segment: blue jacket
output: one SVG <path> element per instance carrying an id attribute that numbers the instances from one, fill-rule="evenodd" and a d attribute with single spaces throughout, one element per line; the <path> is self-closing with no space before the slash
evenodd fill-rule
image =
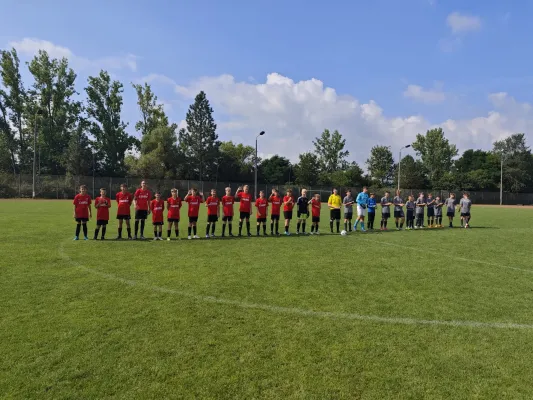
<path id="1" fill-rule="evenodd" d="M 368 198 L 368 212 L 371 213 L 375 213 L 375 208 L 376 210 L 377 203 L 375 198 Z"/>

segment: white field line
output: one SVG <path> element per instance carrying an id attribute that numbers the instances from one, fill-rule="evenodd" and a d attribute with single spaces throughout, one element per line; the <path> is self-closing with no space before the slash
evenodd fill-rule
<path id="1" fill-rule="evenodd" d="M 78 262 L 73 260 L 65 253 L 63 243 L 61 243 L 58 249 L 60 256 L 67 262 L 81 270 L 108 280 L 119 282 L 126 285 L 156 292 L 176 295 L 189 298 L 197 301 L 231 306 L 246 309 L 252 309 L 265 311 L 280 314 L 286 314 L 307 317 L 312 317 L 345 320 L 354 320 L 387 324 L 443 326 L 456 327 L 481 328 L 514 329 L 520 329 L 533 330 L 533 324 L 522 324 L 510 322 L 485 322 L 457 320 L 429 320 L 399 317 L 384 317 L 372 315 L 364 315 L 352 313 L 344 313 L 317 311 L 288 307 L 284 307 L 253 303 L 244 302 L 210 296 L 203 296 L 179 290 L 150 285 L 136 281 L 127 279 L 108 273 L 95 270 L 87 267 Z"/>

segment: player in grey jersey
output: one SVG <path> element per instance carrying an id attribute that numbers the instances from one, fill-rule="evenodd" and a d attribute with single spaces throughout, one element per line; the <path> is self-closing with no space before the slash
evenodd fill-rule
<path id="1" fill-rule="evenodd" d="M 437 196 L 434 201 L 433 209 L 434 208 L 435 223 L 434 227 L 441 228 L 442 228 L 442 208 L 444 204 L 441 200 L 440 196 Z"/>
<path id="2" fill-rule="evenodd" d="M 465 228 L 469 228 L 469 223 L 471 216 L 470 210 L 472 205 L 472 201 L 470 200 L 469 195 L 469 194 L 464 192 L 463 197 L 460 201 L 459 205 L 461 218 L 461 225 L 463 228 L 463 222 Z"/>
<path id="3" fill-rule="evenodd" d="M 444 203 L 447 210 L 447 216 L 449 220 L 449 228 L 453 228 L 453 220 L 455 216 L 455 207 L 456 203 L 455 194 L 450 192 L 448 200 L 447 198 Z"/>
<path id="4" fill-rule="evenodd" d="M 385 196 L 381 198 L 382 214 L 381 226 L 380 230 L 387 230 L 387 222 L 391 215 L 390 212 L 390 206 L 393 205 L 393 204 L 390 198 L 390 192 L 386 191 Z"/>

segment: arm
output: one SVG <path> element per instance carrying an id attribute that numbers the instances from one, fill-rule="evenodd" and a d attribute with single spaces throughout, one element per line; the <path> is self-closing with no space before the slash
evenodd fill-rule
<path id="1" fill-rule="evenodd" d="M 89 218 L 92 218 L 92 210 L 91 203 L 88 204 Z"/>
<path id="2" fill-rule="evenodd" d="M 73 218 L 76 218 L 76 205 L 74 201 L 73 208 Z"/>

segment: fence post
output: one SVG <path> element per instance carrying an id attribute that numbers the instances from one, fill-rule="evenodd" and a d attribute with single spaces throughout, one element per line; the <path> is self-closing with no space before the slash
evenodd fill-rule
<path id="1" fill-rule="evenodd" d="M 110 177 L 109 186 L 109 193 L 111 197 L 112 195 L 112 177 Z"/>

